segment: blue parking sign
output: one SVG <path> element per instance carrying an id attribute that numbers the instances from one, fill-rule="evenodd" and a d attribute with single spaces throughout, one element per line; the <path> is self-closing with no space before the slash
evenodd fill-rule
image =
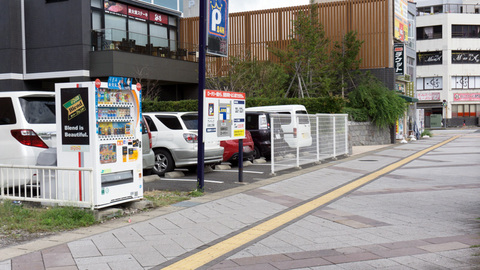
<path id="1" fill-rule="evenodd" d="M 227 56 L 228 48 L 228 0 L 208 0 L 208 12 L 209 16 L 207 29 L 208 35 L 208 52 L 212 54 L 223 56 Z"/>

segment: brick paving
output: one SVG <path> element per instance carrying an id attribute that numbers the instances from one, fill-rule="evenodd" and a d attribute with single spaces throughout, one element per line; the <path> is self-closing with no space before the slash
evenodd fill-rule
<path id="1" fill-rule="evenodd" d="M 480 192 L 480 166 L 470 166 L 480 163 L 480 133 L 464 133 L 469 136 L 461 137 L 332 202 L 309 213 L 205 265 L 202 269 L 382 269 L 480 269 Z M 446 139 L 453 135 L 440 133 L 436 137 L 404 145 L 397 145 L 345 159 L 265 180 L 261 183 L 246 185 L 234 191 L 209 195 L 133 217 L 132 225 L 121 219 L 117 222 L 79 230 L 0 250 L 0 270 L 120 269 L 159 269 L 277 215 L 329 191 Z"/>

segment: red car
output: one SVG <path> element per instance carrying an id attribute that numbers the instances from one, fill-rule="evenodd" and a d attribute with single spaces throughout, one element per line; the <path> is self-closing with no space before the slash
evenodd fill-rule
<path id="1" fill-rule="evenodd" d="M 233 164 L 238 163 L 239 153 L 239 140 L 229 140 L 225 141 L 221 141 L 220 146 L 224 147 L 223 161 L 229 162 Z M 254 156 L 254 143 L 251 135 L 249 131 L 245 129 L 246 137 L 243 141 L 243 160 L 253 160 Z"/>

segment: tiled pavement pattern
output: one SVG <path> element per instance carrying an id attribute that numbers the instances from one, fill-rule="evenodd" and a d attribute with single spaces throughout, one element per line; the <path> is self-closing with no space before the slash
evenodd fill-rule
<path id="1" fill-rule="evenodd" d="M 204 269 L 417 269 L 480 269 L 480 248 L 471 246 L 480 245 L 480 203 L 480 134 L 462 131 L 464 136 L 436 150 L 313 212 L 209 264 Z M 133 224 L 120 223 L 108 230 L 76 240 L 69 240 L 72 236 L 65 234 L 65 244 L 57 237 L 51 247 L 35 251 L 0 262 L 0 270 L 71 269 L 159 269 L 170 262 L 211 244 L 330 190 L 448 138 L 452 133 L 440 133 L 433 138 L 404 145 L 398 145 L 370 153 L 263 181 L 269 185 L 247 185 L 222 196 L 213 194 L 182 203 L 169 209 L 176 210 Z M 11 249 L 0 250 L 0 255 L 5 254 L 15 254 Z M 38 246 L 45 246 L 45 239 Z"/>

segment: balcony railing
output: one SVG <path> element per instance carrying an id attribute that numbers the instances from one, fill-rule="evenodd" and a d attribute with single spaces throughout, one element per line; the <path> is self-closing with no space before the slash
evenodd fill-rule
<path id="1" fill-rule="evenodd" d="M 472 14 L 480 14 L 480 5 L 478 4 L 445 4 L 443 5 L 438 5 L 426 7 L 418 7 L 417 10 L 417 16 L 422 16 L 440 14 L 449 13 Z"/>
<path id="2" fill-rule="evenodd" d="M 92 51 L 111 51 L 111 50 L 128 52 L 167 58 L 195 62 L 197 62 L 196 52 L 198 51 L 198 45 L 194 44 L 181 43 L 175 40 L 168 39 L 131 32 L 115 29 L 101 29 L 92 31 Z"/>

